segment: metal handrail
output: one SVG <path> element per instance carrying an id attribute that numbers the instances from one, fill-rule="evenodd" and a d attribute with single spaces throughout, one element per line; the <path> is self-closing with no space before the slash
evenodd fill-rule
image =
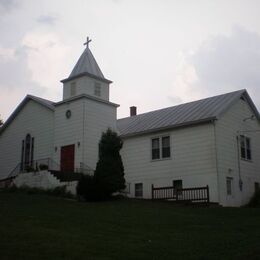
<path id="1" fill-rule="evenodd" d="M 45 159 L 40 159 L 31 161 L 28 163 L 18 163 L 15 168 L 11 171 L 7 178 L 4 179 L 10 178 L 13 178 L 22 173 L 31 172 L 36 172 L 40 170 L 59 170 L 60 168 L 59 164 L 58 164 L 53 160 L 50 158 L 43 158 Z"/>
<path id="2" fill-rule="evenodd" d="M 85 174 L 90 175 L 94 174 L 94 169 L 87 165 L 81 162 L 80 163 L 80 168 L 75 168 L 75 171 L 81 173 Z"/>
<path id="3" fill-rule="evenodd" d="M 33 160 L 26 164 L 24 163 L 18 163 L 15 167 L 5 179 L 8 179 L 13 178 L 20 174 L 28 172 L 36 172 L 41 170 L 60 171 L 60 165 L 52 159 L 50 158 L 42 158 L 44 159 Z M 74 168 L 74 172 L 86 174 L 90 175 L 94 174 L 94 169 L 93 169 L 87 165 L 81 162 L 79 168 Z"/>

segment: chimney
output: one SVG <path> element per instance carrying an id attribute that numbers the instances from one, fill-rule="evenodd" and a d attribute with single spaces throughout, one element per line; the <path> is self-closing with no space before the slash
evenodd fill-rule
<path id="1" fill-rule="evenodd" d="M 131 106 L 130 109 L 130 116 L 135 116 L 137 113 L 137 107 L 135 106 Z"/>

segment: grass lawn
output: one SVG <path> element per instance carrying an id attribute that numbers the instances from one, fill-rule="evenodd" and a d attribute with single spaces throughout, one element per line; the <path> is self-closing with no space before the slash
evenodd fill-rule
<path id="1" fill-rule="evenodd" d="M 3 192 L 0 193 L 0 259 L 123 259 L 247 259 L 260 259 L 260 209 L 248 208 L 206 208 L 178 207 L 170 203 L 132 200 L 120 200 L 98 203 L 84 203 L 43 195 Z"/>

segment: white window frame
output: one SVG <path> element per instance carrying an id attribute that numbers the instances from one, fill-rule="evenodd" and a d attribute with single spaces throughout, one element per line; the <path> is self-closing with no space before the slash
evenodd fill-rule
<path id="1" fill-rule="evenodd" d="M 135 197 L 138 198 L 143 198 L 143 183 L 135 183 Z M 138 185 L 141 187 L 137 188 L 137 186 Z"/>
<path id="2" fill-rule="evenodd" d="M 152 137 L 150 143 L 151 141 L 151 160 L 153 161 L 164 160 L 171 159 L 172 151 L 171 152 L 172 148 L 171 150 L 172 145 L 171 142 L 171 138 L 170 134 L 164 134 L 166 135 L 156 136 Z M 162 143 L 163 138 L 169 138 L 169 156 L 167 156 L 163 157 L 163 141 Z M 158 139 L 159 141 L 159 158 L 153 158 L 153 140 L 155 140 Z M 165 146 L 164 148 L 166 148 Z"/>
<path id="3" fill-rule="evenodd" d="M 252 161 L 252 153 L 251 142 L 251 138 L 247 136 L 241 135 L 240 136 L 240 155 L 241 159 L 249 161 Z M 243 156 L 242 149 L 244 149 L 244 154 Z"/>
<path id="4" fill-rule="evenodd" d="M 152 138 L 151 141 L 151 159 L 154 160 L 159 160 L 161 157 L 161 147 L 160 142 L 161 142 L 159 137 L 154 137 L 156 138 Z M 158 150 L 159 150 L 158 158 L 153 158 L 153 150 L 156 150 L 153 148 L 153 144 L 155 140 L 157 141 L 158 139 L 158 148 L 155 149 Z"/>
<path id="5" fill-rule="evenodd" d="M 171 140 L 170 135 L 166 135 L 168 136 L 162 136 L 161 139 L 161 157 L 162 159 L 166 159 L 171 157 Z M 163 147 L 163 140 L 164 138 L 168 138 L 169 139 L 169 143 L 167 144 L 170 146 Z M 166 156 L 163 156 L 163 149 L 167 149 L 166 148 L 170 150 L 166 151 L 170 154 Z"/>
<path id="6" fill-rule="evenodd" d="M 233 196 L 233 190 L 234 192 L 233 185 L 233 177 L 226 177 L 226 191 L 228 196 Z"/>
<path id="7" fill-rule="evenodd" d="M 70 94 L 71 96 L 75 96 L 77 92 L 77 89 L 76 82 L 72 82 L 70 85 Z"/>
<path id="8" fill-rule="evenodd" d="M 97 82 L 95 82 L 94 87 L 94 95 L 100 97 L 101 95 L 101 83 Z"/>

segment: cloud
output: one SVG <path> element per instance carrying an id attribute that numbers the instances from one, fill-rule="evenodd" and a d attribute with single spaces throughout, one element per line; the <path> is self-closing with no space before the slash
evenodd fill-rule
<path id="1" fill-rule="evenodd" d="M 19 89 L 26 88 L 30 90 L 36 86 L 36 90 L 43 88 L 39 85 L 35 86 L 37 85 L 31 80 L 31 73 L 27 66 L 28 60 L 28 55 L 29 49 L 25 46 L 18 47 L 17 49 L 6 48 L 0 47 L 0 69 L 1 73 L 0 84 L 0 88 L 2 89 L 6 88 L 11 89 Z"/>
<path id="2" fill-rule="evenodd" d="M 19 47 L 15 48 L 6 48 L 0 45 L 0 69 L 1 73 L 0 82 L 1 97 L 0 106 L 0 112 L 5 120 L 7 116 L 21 100 L 21 97 L 30 94 L 37 95 L 48 99 L 55 100 L 61 96 L 62 90 L 60 80 L 68 76 L 69 67 L 70 63 L 65 60 L 70 54 L 71 49 L 65 45 L 59 37 L 54 33 L 38 31 L 32 31 L 25 34 Z M 13 107 L 9 106 L 13 103 Z"/>
<path id="3" fill-rule="evenodd" d="M 174 86 L 176 88 L 181 88 L 177 92 L 177 96 L 178 96 L 187 102 L 196 92 L 198 97 L 203 97 L 227 92 L 239 89 L 247 89 L 253 98 L 258 96 L 255 101 L 259 108 L 260 104 L 259 90 L 260 84 L 260 35 L 256 33 L 240 27 L 234 27 L 230 35 L 226 36 L 222 35 L 218 35 L 209 39 L 200 46 L 195 52 L 184 55 L 180 61 L 180 67 L 179 74 L 175 77 Z"/>
<path id="4" fill-rule="evenodd" d="M 31 72 L 28 67 L 28 52 L 30 51 L 27 47 L 23 46 L 18 47 L 17 49 L 7 48 L 0 46 L 0 72 L 1 70 L 0 85 L 1 96 L 0 107 L 0 113 L 3 118 L 6 119 L 8 115 L 16 106 L 20 102 L 22 97 L 29 93 L 32 93 L 36 95 L 43 95 L 47 89 L 41 85 L 32 80 L 32 76 Z"/>
<path id="5" fill-rule="evenodd" d="M 34 82 L 41 84 L 47 87 L 51 91 L 58 91 L 61 89 L 57 86 L 62 78 L 66 77 L 69 69 L 65 58 L 69 56 L 70 48 L 65 45 L 59 37 L 59 36 L 54 33 L 42 32 L 36 31 L 32 31 L 25 35 L 22 42 L 24 47 L 28 48 L 28 59 L 27 66 L 31 73 L 31 77 Z"/>
<path id="6" fill-rule="evenodd" d="M 16 0 L 0 0 L 0 14 L 2 14 L 10 11 L 18 6 L 18 1 Z"/>
<path id="7" fill-rule="evenodd" d="M 0 46 L 0 60 L 3 62 L 7 62 L 9 60 L 13 60 L 15 57 L 15 50 L 10 48 L 4 48 Z"/>
<path id="8" fill-rule="evenodd" d="M 42 24 L 49 25 L 54 25 L 56 22 L 58 18 L 56 17 L 58 16 L 52 15 L 42 15 L 37 18 L 37 22 Z"/>
<path id="9" fill-rule="evenodd" d="M 188 58 L 191 54 L 185 54 L 181 52 L 178 55 L 178 61 L 179 59 L 178 66 L 177 66 L 173 83 L 172 94 L 167 98 L 175 104 L 192 101 L 200 98 L 202 94 L 200 88 L 197 87 L 196 84 L 198 81 L 198 77 L 196 73 L 196 71 L 193 65 L 188 62 Z"/>
<path id="10" fill-rule="evenodd" d="M 246 88 L 246 87 L 253 88 L 259 87 L 260 83 L 260 36 L 256 33 L 247 31 L 244 29 L 237 27 L 233 29 L 231 36 L 219 36 L 212 38 L 209 42 L 204 44 L 190 59 L 196 70 L 196 73 L 201 83 L 209 89 L 221 88 L 221 89 Z"/>

